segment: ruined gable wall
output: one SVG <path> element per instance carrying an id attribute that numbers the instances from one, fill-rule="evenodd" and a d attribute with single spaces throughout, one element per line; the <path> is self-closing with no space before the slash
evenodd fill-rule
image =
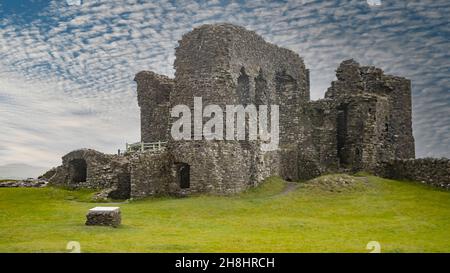
<path id="1" fill-rule="evenodd" d="M 202 97 L 203 105 L 218 104 L 224 111 L 227 104 L 234 105 L 239 103 L 235 94 L 236 83 L 234 83 L 229 72 L 229 52 L 232 34 L 229 28 L 212 25 L 208 25 L 197 28 L 183 36 L 176 50 L 176 58 L 174 66 L 176 70 L 175 77 L 175 87 L 170 97 L 170 108 L 180 104 L 188 105 L 193 115 L 194 97 Z M 209 192 L 221 194 L 229 193 L 246 188 L 250 180 L 250 174 L 251 156 L 246 152 L 238 141 L 220 141 L 193 140 L 189 141 L 170 141 L 169 150 L 174 157 L 174 163 L 184 163 L 190 165 L 190 188 L 185 190 L 192 193 L 199 192 Z M 178 118 L 171 118 L 172 123 Z M 209 120 L 205 117 L 204 121 Z"/>
<path id="2" fill-rule="evenodd" d="M 265 42 L 263 38 L 255 33 L 244 29 L 240 27 L 233 27 L 232 44 L 230 52 L 229 72 L 234 82 L 243 74 L 242 69 L 245 69 L 245 73 L 249 80 L 250 89 L 245 102 L 249 102 L 255 104 L 275 104 L 280 106 L 280 140 L 281 144 L 286 145 L 295 144 L 302 141 L 301 136 L 307 133 L 303 131 L 306 123 L 308 123 L 306 115 L 303 112 L 303 107 L 309 100 L 310 96 L 308 86 L 309 84 L 308 73 L 305 67 L 303 59 L 296 53 L 290 50 Z M 255 83 L 263 81 L 265 85 L 259 85 Z"/>
<path id="3" fill-rule="evenodd" d="M 174 81 L 165 76 L 148 71 L 142 71 L 136 75 L 138 102 L 141 112 L 141 141 L 148 143 L 148 142 L 167 141 L 168 137 L 169 114 L 169 97 L 174 85 Z"/>
<path id="4" fill-rule="evenodd" d="M 302 60 L 293 52 L 267 43 L 256 34 L 241 27 L 225 24 L 221 25 L 204 25 L 184 35 L 176 51 L 175 72 L 175 87 L 170 97 L 170 105 L 185 104 L 193 108 L 193 96 L 203 97 L 203 105 L 218 104 L 225 111 L 225 105 L 250 104 L 284 104 L 290 107 L 280 106 L 280 119 L 282 143 L 289 145 L 288 152 L 295 155 L 276 152 L 260 153 L 259 143 L 254 141 L 220 141 L 214 142 L 201 140 L 193 141 L 175 141 L 171 146 L 176 161 L 191 164 L 191 190 L 196 191 L 201 189 L 209 192 L 226 193 L 239 191 L 255 184 L 270 175 L 283 173 L 280 162 L 287 162 L 289 166 L 284 173 L 294 179 L 298 177 L 297 153 L 298 143 L 306 138 L 298 133 L 305 129 L 301 125 L 302 120 L 299 113 L 303 111 L 301 104 L 306 102 L 309 97 L 309 90 L 307 90 L 307 72 Z M 307 151 L 313 145 L 304 145 Z M 283 160 L 282 155 L 288 155 Z"/>
<path id="5" fill-rule="evenodd" d="M 311 102 L 309 112 L 314 128 L 314 145 L 318 151 L 322 168 L 326 172 L 335 172 L 339 170 L 349 170 L 353 171 L 364 170 L 371 170 L 375 168 L 380 158 L 392 158 L 386 155 L 391 151 L 389 144 L 385 140 L 385 120 L 388 115 L 388 100 L 384 97 L 373 94 L 362 94 L 351 96 L 343 96 L 338 99 L 324 99 Z"/>
<path id="6" fill-rule="evenodd" d="M 325 98 L 331 98 L 336 100 L 342 97 L 345 97 L 353 95 L 364 94 L 364 84 L 360 69 L 360 64 L 351 59 L 342 62 L 336 70 L 336 74 L 337 80 L 332 82 L 330 87 L 325 94 Z"/>
<path id="7" fill-rule="evenodd" d="M 251 31 L 236 26 L 231 41 L 230 71 L 232 79 L 236 81 L 243 76 L 249 77 L 249 92 L 242 103 L 249 102 L 258 105 L 279 105 L 280 115 L 280 148 L 278 155 L 280 161 L 279 174 L 286 179 L 296 180 L 309 178 L 318 174 L 317 154 L 312 143 L 312 126 L 306 111 L 306 106 L 310 99 L 309 84 L 309 73 L 305 66 L 303 59 L 296 53 L 290 50 L 265 42 L 263 38 Z"/>
<path id="8" fill-rule="evenodd" d="M 387 139 L 390 143 L 393 149 L 394 157 L 407 159 L 416 157 L 415 156 L 414 138 L 412 132 L 412 118 L 411 95 L 411 82 L 406 78 L 384 74 L 382 69 L 371 66 L 362 66 L 360 70 L 365 86 L 365 92 L 377 94 L 386 96 L 389 101 L 389 117 L 386 122 L 387 126 Z"/>
<path id="9" fill-rule="evenodd" d="M 361 66 L 353 60 L 348 60 L 341 63 L 336 72 L 337 80 L 332 82 L 332 86 L 327 91 L 325 97 L 331 101 L 322 111 L 333 111 L 330 107 L 336 109 L 336 135 L 338 140 L 335 147 L 330 143 L 327 148 L 322 144 L 318 145 L 318 150 L 331 149 L 338 149 L 337 159 L 341 168 L 349 168 L 353 170 L 374 170 L 379 162 L 389 160 L 393 158 L 408 158 L 414 155 L 414 140 L 412 136 L 411 115 L 411 93 L 409 80 L 399 77 L 385 75 L 381 69 L 369 66 Z M 331 134 L 333 130 L 329 129 L 327 133 Z M 342 130 L 342 123 L 345 123 L 344 130 Z"/>
<path id="10" fill-rule="evenodd" d="M 414 140 L 412 132 L 412 118 L 411 95 L 411 82 L 406 78 L 384 74 L 383 70 L 372 66 L 363 66 L 360 70 L 365 86 L 365 92 L 383 95 L 387 97 L 389 102 L 389 116 L 386 122 L 387 133 L 386 138 L 390 144 L 393 151 L 393 157 L 406 159 L 415 157 L 415 153 Z"/>
<path id="11" fill-rule="evenodd" d="M 176 69 L 175 89 L 170 99 L 171 105 L 184 104 L 193 106 L 193 96 L 202 96 L 204 104 L 217 104 L 221 106 L 228 104 L 246 104 L 253 103 L 299 105 L 305 104 L 309 99 L 309 83 L 308 74 L 302 59 L 295 53 L 291 51 L 266 42 L 258 35 L 241 27 L 228 24 L 220 24 L 218 25 L 205 25 L 195 29 L 191 32 L 184 35 L 176 50 L 175 70 Z M 248 86 L 241 94 L 239 86 L 244 77 L 248 80 Z M 258 79 L 262 90 L 256 91 Z"/>

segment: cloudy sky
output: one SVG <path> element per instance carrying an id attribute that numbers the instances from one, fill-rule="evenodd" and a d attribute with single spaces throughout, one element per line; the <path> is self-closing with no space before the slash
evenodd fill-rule
<path id="1" fill-rule="evenodd" d="M 60 164 L 60 157 L 71 150 L 83 147 L 114 153 L 127 142 L 139 141 L 139 112 L 136 99 L 134 74 L 142 70 L 150 70 L 173 77 L 174 49 L 182 34 L 197 26 L 207 23 L 230 22 L 254 30 L 268 41 L 292 49 L 304 57 L 307 67 L 311 69 L 312 99 L 321 98 L 334 77 L 334 70 L 342 60 L 353 58 L 362 64 L 379 66 L 388 73 L 411 78 L 413 86 L 413 120 L 417 156 L 450 156 L 450 4 L 449 0 L 419 1 L 355 0 L 351 1 L 323 0 L 264 1 L 260 0 L 244 1 L 224 0 L 204 1 L 85 0 L 81 1 L 0 0 L 0 165 L 11 163 L 25 163 L 41 166 L 51 166 Z"/>

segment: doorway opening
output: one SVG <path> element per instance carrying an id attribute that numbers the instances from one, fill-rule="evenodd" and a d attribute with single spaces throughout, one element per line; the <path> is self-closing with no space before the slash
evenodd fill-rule
<path id="1" fill-rule="evenodd" d="M 342 105 L 338 107 L 337 112 L 337 154 L 339 161 L 340 166 L 345 166 L 349 164 L 349 161 L 347 148 L 348 142 L 347 138 L 348 132 L 347 133 L 348 119 L 348 109 L 347 105 Z"/>
<path id="2" fill-rule="evenodd" d="M 177 181 L 181 189 L 185 189 L 190 188 L 190 165 L 189 165 L 185 163 L 176 163 L 176 171 Z"/>
<path id="3" fill-rule="evenodd" d="M 85 160 L 83 159 L 74 159 L 69 162 L 69 172 L 70 182 L 73 183 L 77 183 L 86 182 L 87 178 L 87 164 Z"/>
<path id="4" fill-rule="evenodd" d="M 123 173 L 118 174 L 117 178 L 118 180 L 117 189 L 111 192 L 108 196 L 109 197 L 113 199 L 118 199 L 123 200 L 128 199 L 130 198 L 131 190 L 131 178 L 130 173 L 125 172 Z"/>

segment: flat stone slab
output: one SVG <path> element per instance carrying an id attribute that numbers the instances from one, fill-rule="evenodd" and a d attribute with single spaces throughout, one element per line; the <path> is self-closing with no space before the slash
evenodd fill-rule
<path id="1" fill-rule="evenodd" d="M 119 226 L 121 222 L 121 217 L 120 208 L 118 207 L 95 207 L 91 209 L 90 208 L 87 215 L 86 216 L 86 225 L 87 225 L 110 226 L 115 227 Z"/>

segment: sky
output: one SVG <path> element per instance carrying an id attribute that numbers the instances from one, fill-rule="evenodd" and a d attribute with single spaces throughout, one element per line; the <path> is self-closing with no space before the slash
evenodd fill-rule
<path id="1" fill-rule="evenodd" d="M 60 164 L 62 155 L 79 148 L 93 148 L 103 152 L 115 153 L 127 143 L 140 141 L 139 113 L 134 75 L 141 70 L 147 70 L 173 77 L 174 49 L 183 34 L 202 24 L 227 22 L 243 26 L 258 33 L 267 41 L 291 49 L 303 57 L 311 75 L 311 99 L 322 98 L 331 81 L 335 79 L 335 70 L 341 61 L 352 58 L 364 65 L 373 65 L 383 68 L 386 73 L 407 77 L 412 80 L 413 108 L 413 132 L 415 137 L 417 157 L 450 157 L 450 4 L 449 0 L 417 1 L 357 0 L 349 1 L 323 0 L 264 1 L 260 0 L 246 1 L 222 0 L 204 1 L 84 0 L 48 1 L 32 0 L 0 0 L 0 164 L 23 163 L 39 166 L 55 166 Z"/>

